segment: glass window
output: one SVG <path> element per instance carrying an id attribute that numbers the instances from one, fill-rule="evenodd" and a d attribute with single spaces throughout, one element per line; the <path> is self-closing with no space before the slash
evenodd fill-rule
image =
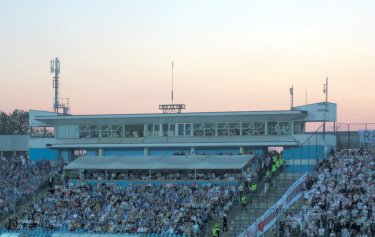
<path id="1" fill-rule="evenodd" d="M 112 137 L 116 138 L 123 137 L 123 134 L 122 125 L 112 125 Z"/>
<path id="2" fill-rule="evenodd" d="M 218 136 L 228 136 L 228 123 L 218 123 L 217 125 L 218 129 L 217 128 L 218 132 Z"/>
<path id="3" fill-rule="evenodd" d="M 160 124 L 154 124 L 154 136 L 160 136 Z"/>
<path id="4" fill-rule="evenodd" d="M 176 134 L 176 124 L 169 124 L 169 127 L 168 136 L 175 136 Z"/>
<path id="5" fill-rule="evenodd" d="M 163 124 L 162 127 L 162 135 L 164 136 L 168 136 L 168 124 Z"/>
<path id="6" fill-rule="evenodd" d="M 184 136 L 184 124 L 178 124 L 178 136 Z"/>
<path id="7" fill-rule="evenodd" d="M 95 125 L 91 125 L 90 128 L 90 132 L 89 134 L 91 134 L 88 136 L 94 138 L 99 137 L 99 126 Z"/>
<path id="8" fill-rule="evenodd" d="M 301 134 L 305 133 L 305 122 L 294 122 L 294 134 Z"/>
<path id="9" fill-rule="evenodd" d="M 102 125 L 101 128 L 101 136 L 102 138 L 111 137 L 111 131 L 112 133 L 111 125 Z"/>
<path id="10" fill-rule="evenodd" d="M 291 131 L 290 126 L 290 122 L 279 122 L 279 129 L 278 134 L 281 135 L 289 135 Z"/>
<path id="11" fill-rule="evenodd" d="M 133 125 L 125 125 L 125 137 L 143 137 L 144 135 L 144 125 L 142 124 L 135 124 Z"/>
<path id="12" fill-rule="evenodd" d="M 154 136 L 154 133 L 153 128 L 154 128 L 153 124 L 148 124 L 147 127 L 147 136 Z"/>
<path id="13" fill-rule="evenodd" d="M 253 123 L 241 123 L 242 133 L 242 135 L 253 135 Z"/>
<path id="14" fill-rule="evenodd" d="M 191 124 L 185 124 L 185 136 L 191 136 L 192 134 Z"/>
<path id="15" fill-rule="evenodd" d="M 203 125 L 205 126 L 205 131 L 204 135 L 207 136 L 215 136 L 215 123 L 210 124 L 212 123 L 208 124 Z"/>
<path id="16" fill-rule="evenodd" d="M 265 122 L 254 122 L 253 124 L 254 128 L 253 133 L 255 135 L 265 135 Z"/>
<path id="17" fill-rule="evenodd" d="M 236 136 L 240 135 L 240 123 L 229 123 L 229 136 Z"/>
<path id="18" fill-rule="evenodd" d="M 82 125 L 84 126 L 79 126 L 79 137 L 82 138 L 88 138 L 89 136 L 89 126 L 86 126 Z"/>
<path id="19" fill-rule="evenodd" d="M 268 135 L 277 135 L 278 133 L 278 122 L 268 122 Z"/>
<path id="20" fill-rule="evenodd" d="M 193 135 L 196 136 L 203 136 L 204 134 L 204 124 L 193 124 Z"/>

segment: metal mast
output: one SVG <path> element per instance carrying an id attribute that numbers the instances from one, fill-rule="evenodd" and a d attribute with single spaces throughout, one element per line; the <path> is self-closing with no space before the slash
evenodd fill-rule
<path id="1" fill-rule="evenodd" d="M 173 104 L 173 85 L 174 87 L 173 82 L 173 60 L 172 63 L 172 87 L 171 96 L 172 106 Z"/>
<path id="2" fill-rule="evenodd" d="M 174 104 L 174 74 L 173 76 L 174 68 L 174 64 L 172 60 L 172 69 L 171 74 L 172 80 L 171 97 L 171 104 L 160 104 L 159 106 L 159 110 L 160 110 L 165 114 L 177 113 L 181 113 L 182 110 L 186 108 L 185 104 Z"/>
<path id="3" fill-rule="evenodd" d="M 55 113 L 56 112 L 57 113 L 59 109 L 59 84 L 60 66 L 60 62 L 58 58 L 57 57 L 53 60 L 51 60 L 50 69 L 51 74 L 54 74 L 53 81 L 53 86 L 55 94 L 54 97 L 54 103 L 53 108 Z"/>
<path id="4" fill-rule="evenodd" d="M 294 104 L 294 87 L 292 84 L 292 87 L 290 89 L 291 103 L 290 101 L 291 105 L 291 110 L 293 108 Z"/>

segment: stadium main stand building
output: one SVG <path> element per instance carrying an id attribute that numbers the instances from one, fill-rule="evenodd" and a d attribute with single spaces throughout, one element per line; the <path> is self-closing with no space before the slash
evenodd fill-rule
<path id="1" fill-rule="evenodd" d="M 290 110 L 225 112 L 204 112 L 165 114 L 160 113 L 144 114 L 71 115 L 64 115 L 45 111 L 31 110 L 29 123 L 32 133 L 29 142 L 29 156 L 32 160 L 45 159 L 64 159 L 71 161 L 80 156 L 169 156 L 184 157 L 208 155 L 226 155 L 230 160 L 230 155 L 243 155 L 252 153 L 263 157 L 270 147 L 282 147 L 284 151 L 284 158 L 288 167 L 296 166 L 294 170 L 304 171 L 318 159 L 323 157 L 323 153 L 332 147 L 336 147 L 336 135 L 328 133 L 316 133 L 316 139 L 309 139 L 311 135 L 306 128 L 311 123 L 322 122 L 335 123 L 337 107 L 336 103 L 322 102 L 294 107 Z M 294 154 L 300 154 L 297 158 Z"/>

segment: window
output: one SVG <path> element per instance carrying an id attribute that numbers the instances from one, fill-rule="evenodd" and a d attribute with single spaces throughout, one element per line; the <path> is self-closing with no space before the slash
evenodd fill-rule
<path id="1" fill-rule="evenodd" d="M 205 129 L 205 131 L 204 135 L 207 136 L 215 136 L 215 132 L 216 128 L 215 123 L 209 123 L 211 124 L 206 124 L 204 125 Z"/>
<path id="2" fill-rule="evenodd" d="M 281 135 L 290 135 L 291 131 L 290 124 L 291 126 L 290 122 L 279 122 L 279 129 L 278 134 Z"/>
<path id="3" fill-rule="evenodd" d="M 101 128 L 101 137 L 104 138 L 111 137 L 112 135 L 112 126 L 110 125 L 102 125 Z"/>
<path id="4" fill-rule="evenodd" d="M 149 124 L 145 127 L 147 127 L 147 136 L 160 136 L 160 124 Z"/>
<path id="5" fill-rule="evenodd" d="M 261 135 L 265 135 L 265 122 L 254 122 L 254 130 L 253 134 L 258 136 Z"/>
<path id="6" fill-rule="evenodd" d="M 123 129 L 122 125 L 112 125 L 112 137 L 117 138 L 123 137 L 123 131 L 122 127 Z"/>
<path id="7" fill-rule="evenodd" d="M 217 126 L 218 130 L 217 128 L 218 132 L 218 136 L 228 136 L 228 123 L 218 123 Z"/>
<path id="8" fill-rule="evenodd" d="M 242 135 L 253 135 L 253 131 L 254 127 L 253 123 L 241 123 Z"/>
<path id="9" fill-rule="evenodd" d="M 178 124 L 178 136 L 184 136 L 184 124 Z"/>
<path id="10" fill-rule="evenodd" d="M 55 136 L 55 127 L 51 126 L 32 126 L 34 127 L 30 127 L 30 131 L 32 139 L 33 138 L 54 138 Z"/>
<path id="11" fill-rule="evenodd" d="M 240 135 L 240 123 L 229 123 L 229 136 L 236 136 Z"/>
<path id="12" fill-rule="evenodd" d="M 176 134 L 176 124 L 169 124 L 169 127 L 168 136 L 175 136 Z"/>
<path id="13" fill-rule="evenodd" d="M 90 126 L 88 126 L 82 125 L 84 126 L 79 126 L 79 137 L 82 138 L 88 138 L 90 135 Z"/>
<path id="14" fill-rule="evenodd" d="M 268 122 L 268 135 L 277 135 L 278 133 L 278 122 Z"/>
<path id="15" fill-rule="evenodd" d="M 98 125 L 91 125 L 90 128 L 89 137 L 94 138 L 100 137 L 99 136 L 99 131 L 100 129 Z"/>
<path id="16" fill-rule="evenodd" d="M 142 124 L 135 124 L 133 125 L 125 125 L 125 137 L 143 137 L 144 135 L 144 125 Z"/>
<path id="17" fill-rule="evenodd" d="M 185 136 L 191 136 L 192 134 L 192 125 L 190 124 L 185 124 Z"/>
<path id="18" fill-rule="evenodd" d="M 168 124 L 163 124 L 162 127 L 162 135 L 164 136 L 168 136 Z"/>
<path id="19" fill-rule="evenodd" d="M 301 134 L 305 133 L 305 122 L 294 122 L 294 134 Z"/>
<path id="20" fill-rule="evenodd" d="M 204 124 L 193 124 L 193 135 L 196 136 L 204 136 Z"/>

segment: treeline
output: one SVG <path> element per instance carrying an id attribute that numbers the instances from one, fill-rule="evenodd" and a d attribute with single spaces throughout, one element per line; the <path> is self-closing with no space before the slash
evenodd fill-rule
<path id="1" fill-rule="evenodd" d="M 19 110 L 17 109 L 10 113 L 6 113 L 2 111 L 0 111 L 0 135 L 25 135 L 30 134 L 29 121 L 29 112 L 27 111 Z"/>

